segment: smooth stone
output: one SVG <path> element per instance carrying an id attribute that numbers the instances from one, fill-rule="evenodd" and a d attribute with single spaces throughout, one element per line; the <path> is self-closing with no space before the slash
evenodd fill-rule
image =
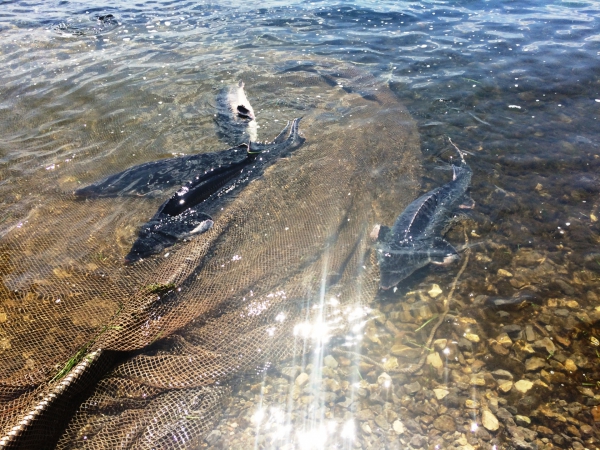
<path id="1" fill-rule="evenodd" d="M 398 368 L 399 364 L 397 358 L 392 356 L 385 361 L 383 365 L 385 371 L 391 371 Z"/>
<path id="2" fill-rule="evenodd" d="M 470 409 L 478 409 L 481 405 L 479 401 L 470 399 L 466 399 L 465 402 L 465 406 Z"/>
<path id="3" fill-rule="evenodd" d="M 393 346 L 390 351 L 392 353 L 390 354 L 401 357 L 408 359 L 414 359 L 418 358 L 421 354 L 421 350 L 401 344 L 397 344 Z"/>
<path id="4" fill-rule="evenodd" d="M 567 370 L 572 372 L 577 370 L 578 368 L 574 361 L 570 359 L 567 359 L 564 364 L 564 365 Z"/>
<path id="5" fill-rule="evenodd" d="M 497 271 L 497 275 L 500 277 L 506 278 L 510 278 L 514 275 L 510 272 L 504 269 L 500 269 Z"/>
<path id="6" fill-rule="evenodd" d="M 528 342 L 532 342 L 535 341 L 536 335 L 534 330 L 532 326 L 530 325 L 526 325 L 525 330 L 525 335 L 526 339 Z"/>
<path id="7" fill-rule="evenodd" d="M 371 409 L 366 408 L 359 411 L 355 414 L 355 419 L 359 421 L 365 421 L 374 419 L 374 414 L 371 410 Z"/>
<path id="8" fill-rule="evenodd" d="M 328 355 L 324 357 L 323 361 L 324 365 L 330 368 L 334 369 L 338 368 L 338 364 L 339 365 L 336 359 L 331 355 Z"/>
<path id="9" fill-rule="evenodd" d="M 298 375 L 295 381 L 295 384 L 300 387 L 302 387 L 307 384 L 309 380 L 309 375 L 305 372 L 303 372 L 299 375 Z"/>
<path id="10" fill-rule="evenodd" d="M 580 431 L 585 435 L 592 435 L 594 431 L 594 430 L 590 425 L 586 424 L 582 424 L 580 427 Z"/>
<path id="11" fill-rule="evenodd" d="M 589 411 L 591 411 L 594 422 L 600 422 L 600 406 L 595 406 Z"/>
<path id="12" fill-rule="evenodd" d="M 535 371 L 542 368 L 546 366 L 546 361 L 543 359 L 539 357 L 532 357 L 528 359 L 527 359 L 525 363 L 525 367 L 527 371 Z"/>
<path id="13" fill-rule="evenodd" d="M 513 438 L 520 438 L 524 439 L 529 442 L 532 442 L 537 436 L 537 432 L 520 426 L 508 426 L 507 428 L 509 432 Z"/>
<path id="14" fill-rule="evenodd" d="M 498 430 L 499 426 L 499 422 L 495 415 L 490 411 L 488 410 L 484 410 L 482 414 L 482 423 L 485 428 L 490 431 L 494 431 Z"/>
<path id="15" fill-rule="evenodd" d="M 514 384 L 514 387 L 517 391 L 521 393 L 525 393 L 530 390 L 533 386 L 533 382 L 526 380 L 523 379 L 518 381 Z"/>
<path id="16" fill-rule="evenodd" d="M 430 354 L 427 357 L 427 364 L 431 365 L 433 368 L 438 369 L 442 369 L 444 366 L 444 364 L 439 354 L 440 353 L 435 352 Z"/>
<path id="17" fill-rule="evenodd" d="M 437 388 L 433 390 L 437 400 L 441 400 L 445 398 L 449 393 L 449 391 L 445 389 Z"/>
<path id="18" fill-rule="evenodd" d="M 304 405 L 308 405 L 312 403 L 314 400 L 314 396 L 312 395 L 305 395 L 300 398 L 300 403 Z"/>
<path id="19" fill-rule="evenodd" d="M 433 341 L 433 345 L 434 347 L 437 351 L 441 351 L 445 349 L 447 345 L 448 340 L 443 338 L 441 339 L 437 339 Z"/>
<path id="20" fill-rule="evenodd" d="M 378 377 L 377 381 L 379 385 L 384 387 L 386 388 L 391 386 L 392 384 L 392 379 L 390 375 L 384 372 Z"/>
<path id="21" fill-rule="evenodd" d="M 426 438 L 418 434 L 414 434 L 409 443 L 412 447 L 417 449 L 426 446 L 427 442 Z"/>
<path id="22" fill-rule="evenodd" d="M 513 342 L 507 333 L 502 333 L 495 339 L 498 343 L 506 348 L 510 348 L 513 344 Z"/>
<path id="23" fill-rule="evenodd" d="M 499 390 L 504 393 L 508 393 L 513 387 L 513 382 L 511 381 L 505 381 L 501 383 L 500 383 L 498 387 Z"/>
<path id="24" fill-rule="evenodd" d="M 474 343 L 478 343 L 480 340 L 479 336 L 477 334 L 471 333 L 465 333 L 464 337 L 468 340 Z"/>
<path id="25" fill-rule="evenodd" d="M 435 419 L 433 423 L 433 427 L 438 430 L 444 432 L 452 432 L 456 431 L 456 426 L 455 421 L 453 417 L 449 415 L 444 414 L 439 416 Z"/>
<path id="26" fill-rule="evenodd" d="M 465 351 L 472 352 L 473 350 L 472 342 L 463 337 L 461 337 L 458 341 L 457 345 L 461 351 Z"/>
<path id="27" fill-rule="evenodd" d="M 540 425 L 539 424 L 536 428 L 536 429 L 540 434 L 550 436 L 554 435 L 554 431 L 551 429 L 547 427 Z"/>
<path id="28" fill-rule="evenodd" d="M 323 366 L 322 369 L 322 376 L 325 377 L 335 378 L 337 374 L 335 370 L 329 367 L 325 366 Z"/>
<path id="29" fill-rule="evenodd" d="M 486 384 L 485 378 L 480 375 L 476 375 L 471 378 L 469 384 L 472 386 L 485 386 Z"/>
<path id="30" fill-rule="evenodd" d="M 491 342 L 490 345 L 492 351 L 497 354 L 501 356 L 507 356 L 510 352 L 510 350 L 500 344 L 501 343 L 495 342 Z"/>
<path id="31" fill-rule="evenodd" d="M 390 426 L 388 422 L 383 414 L 379 414 L 375 419 L 375 423 L 384 431 L 388 431 L 390 428 Z"/>
<path id="32" fill-rule="evenodd" d="M 433 284 L 431 289 L 428 291 L 428 295 L 432 298 L 435 298 L 441 294 L 442 294 L 443 291 L 441 289 L 438 284 Z"/>
<path id="33" fill-rule="evenodd" d="M 341 391 L 341 387 L 339 383 L 334 379 L 330 378 L 327 378 L 323 380 L 323 387 L 327 390 L 335 393 L 339 393 Z"/>
<path id="34" fill-rule="evenodd" d="M 401 435 L 405 433 L 406 429 L 403 424 L 400 420 L 395 420 L 393 424 L 393 428 L 394 432 L 398 435 Z"/>
<path id="35" fill-rule="evenodd" d="M 405 385 L 404 388 L 408 394 L 412 395 L 415 394 L 421 390 L 421 386 L 418 381 L 415 381 L 415 382 L 408 384 Z"/>
<path id="36" fill-rule="evenodd" d="M 531 424 L 531 420 L 529 417 L 520 415 L 515 415 L 514 418 L 515 422 L 520 425 L 529 425 Z"/>
<path id="37" fill-rule="evenodd" d="M 556 350 L 556 347 L 554 343 L 550 338 L 546 337 L 545 338 L 535 341 L 532 345 L 533 348 L 537 350 L 543 350 L 550 354 L 554 354 Z"/>
<path id="38" fill-rule="evenodd" d="M 521 337 L 522 331 L 522 327 L 519 325 L 515 324 L 511 324 L 503 327 L 502 330 L 506 333 L 512 338 L 510 339 L 520 339 Z"/>
<path id="39" fill-rule="evenodd" d="M 503 369 L 499 369 L 494 371 L 492 373 L 495 379 L 513 380 L 513 374 L 508 371 Z"/>
<path id="40" fill-rule="evenodd" d="M 570 285 L 564 281 L 560 279 L 556 279 L 555 282 L 560 288 L 564 294 L 571 296 L 575 295 L 576 293 L 575 289 Z"/>
<path id="41" fill-rule="evenodd" d="M 559 316 L 560 317 L 568 317 L 570 314 L 569 310 L 561 308 L 559 309 L 557 309 L 554 311 L 555 315 Z"/>
<path id="42" fill-rule="evenodd" d="M 361 428 L 365 434 L 370 435 L 372 434 L 372 430 L 368 423 L 366 422 L 364 422 L 361 426 Z"/>
<path id="43" fill-rule="evenodd" d="M 281 374 L 290 380 L 292 380 L 296 378 L 298 373 L 300 372 L 300 367 L 289 366 L 281 369 Z"/>

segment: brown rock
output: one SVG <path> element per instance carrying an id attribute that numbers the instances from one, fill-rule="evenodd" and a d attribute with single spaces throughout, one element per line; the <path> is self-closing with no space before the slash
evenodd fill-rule
<path id="1" fill-rule="evenodd" d="M 529 371 L 535 371 L 542 368 L 546 365 L 546 361 L 543 359 L 539 357 L 532 357 L 528 359 L 527 359 L 525 363 L 526 370 Z"/>
<path id="2" fill-rule="evenodd" d="M 379 414 L 375 419 L 375 422 L 382 430 L 387 431 L 390 429 L 390 425 L 387 420 L 383 414 Z"/>
<path id="3" fill-rule="evenodd" d="M 584 424 L 580 426 L 580 430 L 582 434 L 586 435 L 590 435 L 592 434 L 594 430 L 593 429 L 590 425 L 586 424 Z"/>
<path id="4" fill-rule="evenodd" d="M 554 431 L 549 428 L 540 425 L 536 427 L 536 431 L 540 434 L 543 435 L 550 436 L 554 434 Z"/>
<path id="5" fill-rule="evenodd" d="M 374 415 L 372 411 L 367 408 L 357 412 L 355 416 L 356 420 L 361 421 L 371 420 L 374 419 Z"/>
<path id="6" fill-rule="evenodd" d="M 485 410 L 482 414 L 482 423 L 483 425 L 487 430 L 494 431 L 498 430 L 499 426 L 499 424 L 498 420 L 491 411 L 487 410 Z"/>
<path id="7" fill-rule="evenodd" d="M 591 410 L 592 415 L 595 422 L 600 422 L 600 406 L 594 406 Z"/>
<path id="8" fill-rule="evenodd" d="M 556 335 L 554 338 L 559 344 L 566 348 L 568 348 L 571 344 L 571 340 L 570 340 L 567 338 Z"/>
<path id="9" fill-rule="evenodd" d="M 441 415 L 435 419 L 433 423 L 434 428 L 443 432 L 452 432 L 456 431 L 456 425 L 453 417 L 449 415 Z"/>
<path id="10" fill-rule="evenodd" d="M 556 347 L 554 343 L 550 338 L 546 337 L 545 338 L 535 341 L 532 345 L 533 348 L 539 351 L 547 352 L 549 354 L 554 354 L 556 351 Z"/>
<path id="11" fill-rule="evenodd" d="M 510 352 L 510 350 L 506 348 L 497 342 L 493 342 L 490 346 L 491 350 L 495 353 L 501 356 L 507 356 Z"/>
<path id="12" fill-rule="evenodd" d="M 418 358 L 421 354 L 421 350 L 401 344 L 395 344 L 391 349 L 391 354 L 400 357 L 408 359 L 414 359 Z"/>

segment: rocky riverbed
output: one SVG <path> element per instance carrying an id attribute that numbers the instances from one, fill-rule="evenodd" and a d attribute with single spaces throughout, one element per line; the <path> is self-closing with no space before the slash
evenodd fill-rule
<path id="1" fill-rule="evenodd" d="M 600 307 L 598 303 L 599 272 L 583 268 L 570 273 L 562 262 L 561 251 L 541 253 L 529 247 L 512 250 L 507 246 L 488 243 L 473 248 L 467 269 L 458 281 L 448 312 L 430 347 L 424 346 L 437 318 L 442 312 L 456 271 L 430 272 L 411 291 L 392 294 L 374 303 L 362 332 L 362 340 L 348 347 L 337 343 L 322 348 L 302 361 L 273 367 L 265 373 L 242 379 L 218 427 L 208 435 L 204 446 L 218 448 L 299 448 L 530 449 L 593 449 L 599 446 L 600 396 Z M 402 373 L 425 356 L 424 365 L 414 373 Z M 486 284 L 477 283 L 481 271 L 486 271 Z M 507 264 L 497 267 L 499 253 Z"/>

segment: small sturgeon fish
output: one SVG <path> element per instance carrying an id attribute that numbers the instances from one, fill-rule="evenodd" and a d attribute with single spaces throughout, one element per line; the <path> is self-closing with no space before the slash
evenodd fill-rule
<path id="1" fill-rule="evenodd" d="M 247 98 L 244 89 L 244 84 L 241 80 L 237 85 L 228 86 L 220 91 L 216 98 L 217 104 L 217 113 L 215 119 L 219 137 L 223 139 L 231 145 L 237 145 L 243 143 L 253 142 L 257 141 L 257 124 L 254 111 Z"/>
<path id="2" fill-rule="evenodd" d="M 130 263 L 159 252 L 185 238 L 206 232 L 214 225 L 211 214 L 219 210 L 225 200 L 240 190 L 253 180 L 261 176 L 266 168 L 273 164 L 280 157 L 285 156 L 302 145 L 304 140 L 299 133 L 299 118 L 287 124 L 283 131 L 270 143 L 247 143 L 247 154 L 245 159 L 198 176 L 180 189 L 168 200 L 161 205 L 156 213 L 141 229 L 138 237 L 125 260 Z"/>
<path id="3" fill-rule="evenodd" d="M 378 261 L 380 269 L 380 287 L 385 290 L 394 286 L 417 270 L 431 263 L 436 264 L 448 264 L 460 258 L 456 249 L 441 236 L 448 222 L 449 214 L 455 206 L 459 206 L 466 193 L 471 181 L 472 171 L 464 159 L 462 152 L 457 148 L 461 161 L 459 166 L 452 165 L 453 173 L 453 180 L 446 184 L 434 189 L 415 200 L 401 213 L 391 229 L 384 226 L 376 226 L 371 235 L 377 239 L 376 248 Z"/>

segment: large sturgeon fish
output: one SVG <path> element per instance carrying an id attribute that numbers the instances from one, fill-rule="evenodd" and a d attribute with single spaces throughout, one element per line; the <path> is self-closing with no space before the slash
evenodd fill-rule
<path id="1" fill-rule="evenodd" d="M 388 289 L 394 286 L 417 270 L 431 263 L 436 264 L 448 264 L 460 258 L 455 248 L 442 237 L 444 230 L 448 224 L 451 211 L 466 198 L 466 192 L 470 184 L 472 173 L 471 169 L 467 164 L 461 151 L 457 147 L 460 157 L 460 165 L 452 165 L 453 173 L 453 180 L 444 185 L 432 190 L 413 201 L 399 216 L 391 229 L 384 226 L 376 226 L 373 232 L 377 240 L 376 249 L 380 272 L 380 288 Z"/>
<path id="2" fill-rule="evenodd" d="M 192 179 L 199 173 L 204 173 L 215 169 L 244 161 L 247 157 L 248 146 L 244 144 L 229 149 L 216 152 L 198 154 L 164 159 L 136 165 L 116 174 L 111 175 L 91 185 L 78 189 L 73 193 L 80 198 L 92 198 L 130 196 L 137 196 L 154 197 L 164 194 L 165 190 L 175 188 Z"/>
<path id="3" fill-rule="evenodd" d="M 169 199 L 161 205 L 156 213 L 147 223 L 142 226 L 138 237 L 126 258 L 126 262 L 130 263 L 159 252 L 185 238 L 202 233 L 211 228 L 214 223 L 211 215 L 219 209 L 224 199 L 233 195 L 253 180 L 261 176 L 265 169 L 271 165 L 280 157 L 285 156 L 302 145 L 304 139 L 299 134 L 299 117 L 287 125 L 281 133 L 270 143 L 258 143 L 252 142 L 243 145 L 247 150 L 245 159 L 199 175 L 180 189 Z"/>
<path id="4" fill-rule="evenodd" d="M 205 153 L 153 161 L 134 166 L 116 174 L 111 175 L 91 185 L 78 189 L 74 193 L 77 197 L 82 198 L 128 196 L 145 196 L 149 197 L 163 194 L 165 190 L 171 189 L 193 179 L 196 174 L 245 161 L 249 142 L 252 142 L 255 149 L 261 146 L 257 141 L 257 127 L 254 111 L 247 98 L 244 91 L 244 84 L 241 80 L 240 83 L 223 88 L 217 96 L 217 112 L 215 116 L 215 121 L 219 130 L 219 136 L 235 147 L 212 153 Z"/>

